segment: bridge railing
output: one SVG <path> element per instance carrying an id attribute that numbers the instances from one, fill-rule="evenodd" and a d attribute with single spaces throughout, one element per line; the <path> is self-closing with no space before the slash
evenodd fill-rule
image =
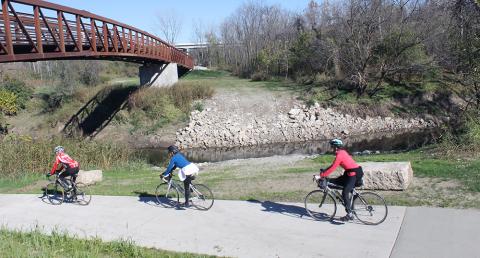
<path id="1" fill-rule="evenodd" d="M 0 20 L 0 62 L 31 61 L 54 59 L 90 59 L 94 58 L 107 59 L 114 59 L 138 62 L 176 63 L 181 66 L 188 69 L 193 68 L 193 59 L 185 53 L 157 37 L 149 33 L 119 22 L 84 11 L 39 0 L 2 0 Z M 16 10 L 21 8 L 22 12 Z M 27 12 L 29 8 L 31 13 Z"/>

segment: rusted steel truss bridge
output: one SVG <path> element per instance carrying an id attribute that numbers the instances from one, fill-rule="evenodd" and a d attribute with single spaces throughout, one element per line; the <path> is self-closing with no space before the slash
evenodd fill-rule
<path id="1" fill-rule="evenodd" d="M 84 11 L 44 1 L 34 0 L 1 0 L 0 31 L 0 63 L 11 62 L 72 59 L 89 59 L 120 60 L 145 64 L 149 63 L 160 64 L 177 63 L 179 71 L 187 71 L 193 68 L 193 59 L 185 53 L 157 37 L 149 33 L 119 22 Z"/>

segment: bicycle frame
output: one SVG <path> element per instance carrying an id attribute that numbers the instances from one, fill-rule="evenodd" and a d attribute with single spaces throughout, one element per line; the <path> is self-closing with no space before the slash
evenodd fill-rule
<path id="1" fill-rule="evenodd" d="M 338 189 L 330 188 L 329 185 L 330 184 L 334 185 L 332 183 L 328 183 L 326 188 L 324 190 L 330 193 L 345 207 L 346 207 L 345 203 L 344 203 L 342 195 Z M 351 208 L 353 204 L 353 200 L 355 196 L 360 196 L 358 192 L 357 192 L 354 187 L 352 190 L 352 196 L 350 199 L 350 206 Z M 361 201 L 364 202 L 364 200 Z"/>
<path id="2" fill-rule="evenodd" d="M 184 188 L 177 183 L 172 178 L 167 182 L 168 184 L 167 193 L 167 195 L 172 187 L 176 189 L 182 196 L 185 196 Z M 194 191 L 194 192 L 198 194 L 199 192 L 194 188 L 193 184 L 190 183 L 189 188 L 190 186 L 190 189 Z"/>
<path id="3" fill-rule="evenodd" d="M 55 184 L 60 186 L 61 187 L 65 190 L 69 190 L 63 186 L 61 182 L 61 177 L 59 176 L 65 172 L 66 171 L 63 171 L 59 173 L 57 174 L 58 173 L 53 174 L 55 175 L 55 181 L 54 179 Z M 71 176 L 67 176 L 63 178 L 65 181 L 69 181 L 71 186 L 75 191 L 72 192 L 76 195 L 77 186 L 75 182 L 73 181 Z"/>
<path id="4" fill-rule="evenodd" d="M 185 190 L 182 186 L 177 183 L 171 178 L 169 179 L 167 183 L 168 183 L 167 194 L 171 191 L 170 190 L 172 187 L 176 189 L 179 193 L 185 197 Z M 202 195 L 202 193 L 198 191 L 192 183 L 190 183 L 189 187 L 191 191 L 198 195 Z"/>

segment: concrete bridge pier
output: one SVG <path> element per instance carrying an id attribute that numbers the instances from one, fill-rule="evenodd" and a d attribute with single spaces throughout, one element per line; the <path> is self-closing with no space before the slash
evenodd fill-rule
<path id="1" fill-rule="evenodd" d="M 178 82 L 179 74 L 177 63 L 159 64 L 147 63 L 140 67 L 139 69 L 140 85 L 147 85 L 153 87 L 169 87 L 173 85 Z"/>

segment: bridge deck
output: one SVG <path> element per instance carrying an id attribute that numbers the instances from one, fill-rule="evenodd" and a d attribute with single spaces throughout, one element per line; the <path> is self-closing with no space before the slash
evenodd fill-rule
<path id="1" fill-rule="evenodd" d="M 97 59 L 120 60 L 143 63 L 147 62 L 158 63 L 177 63 L 182 69 L 193 69 L 193 59 L 185 53 L 155 36 L 125 24 L 84 11 L 42 1 L 34 0 L 3 0 L 1 5 L 0 26 L 0 62 L 33 61 L 56 59 Z M 31 8 L 31 13 L 16 11 L 20 9 L 25 10 Z M 51 18 L 53 12 L 57 16 Z"/>

